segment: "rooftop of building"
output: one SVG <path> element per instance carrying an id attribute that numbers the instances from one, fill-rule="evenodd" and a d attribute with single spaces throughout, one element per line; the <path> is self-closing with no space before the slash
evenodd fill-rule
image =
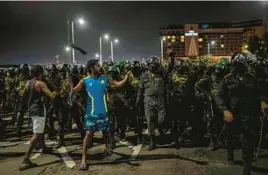
<path id="1" fill-rule="evenodd" d="M 204 29 L 219 28 L 242 28 L 258 26 L 262 25 L 265 19 L 252 19 L 248 20 L 244 20 L 228 22 L 207 22 L 195 23 L 196 24 L 198 24 L 200 29 Z M 170 25 L 163 27 L 160 28 L 160 30 L 165 30 L 180 29 L 184 29 L 184 25 L 186 24 L 181 24 L 177 25 Z"/>

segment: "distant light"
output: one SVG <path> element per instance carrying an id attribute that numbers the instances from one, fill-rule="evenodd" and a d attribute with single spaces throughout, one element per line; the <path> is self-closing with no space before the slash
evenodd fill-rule
<path id="1" fill-rule="evenodd" d="M 211 44 L 214 45 L 215 43 L 215 41 L 211 41 Z"/>
<path id="2" fill-rule="evenodd" d="M 70 47 L 65 47 L 65 49 L 67 52 L 70 51 Z"/>
<path id="3" fill-rule="evenodd" d="M 247 49 L 248 49 L 248 45 L 245 45 L 244 48 Z"/>
<path id="4" fill-rule="evenodd" d="M 165 41 L 166 39 L 166 37 L 164 37 L 163 36 L 162 41 Z"/>
<path id="5" fill-rule="evenodd" d="M 95 57 L 98 58 L 99 58 L 99 54 L 95 54 Z"/>
<path id="6" fill-rule="evenodd" d="M 107 34 L 105 34 L 104 37 L 105 39 L 109 39 L 109 35 Z"/>
<path id="7" fill-rule="evenodd" d="M 120 41 L 117 39 L 115 39 L 114 42 L 117 43 Z"/>
<path id="8" fill-rule="evenodd" d="M 84 19 L 80 18 L 78 21 L 80 25 L 84 25 L 85 23 Z"/>
<path id="9" fill-rule="evenodd" d="M 201 42 L 204 40 L 201 38 L 199 38 L 198 41 Z"/>
<path id="10" fill-rule="evenodd" d="M 221 44 L 221 48 L 224 48 L 224 44 Z"/>

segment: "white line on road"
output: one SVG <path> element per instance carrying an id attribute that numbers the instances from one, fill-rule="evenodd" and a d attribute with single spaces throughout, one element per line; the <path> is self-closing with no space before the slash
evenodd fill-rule
<path id="1" fill-rule="evenodd" d="M 31 160 L 37 159 L 38 157 L 42 155 L 42 153 L 35 153 L 31 158 Z"/>
<path id="2" fill-rule="evenodd" d="M 56 150 L 61 154 L 61 156 L 62 158 L 67 166 L 67 167 L 72 168 L 76 166 L 76 164 L 73 160 L 69 155 L 67 149 L 64 147 L 62 147 Z"/>
<path id="3" fill-rule="evenodd" d="M 0 147 L 4 147 L 13 146 L 23 143 L 23 141 L 17 141 L 15 142 L 0 142 Z"/>
<path id="4" fill-rule="evenodd" d="M 134 151 L 133 152 L 130 158 L 130 160 L 135 160 L 139 153 L 143 145 L 144 144 L 140 144 L 134 147 L 133 148 Z"/>

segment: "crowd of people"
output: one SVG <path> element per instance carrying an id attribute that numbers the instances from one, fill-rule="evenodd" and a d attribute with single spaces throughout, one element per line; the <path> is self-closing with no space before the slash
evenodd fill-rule
<path id="1" fill-rule="evenodd" d="M 24 116 L 28 109 L 29 115 L 32 119 L 34 135 L 31 140 L 31 145 L 23 160 L 26 169 L 36 165 L 28 159 L 37 142 L 45 153 L 49 149 L 45 146 L 43 134 L 45 130 L 49 139 L 54 139 L 58 135 L 58 141 L 55 149 L 65 145 L 64 136 L 66 132 L 71 132 L 73 119 L 84 143 L 82 161 L 80 165 L 81 170 L 87 170 L 86 159 L 87 149 L 92 146 L 92 139 L 95 131 L 101 131 L 104 137 L 105 149 L 104 154 L 109 155 L 116 146 L 117 136 L 121 140 L 126 139 L 126 131 L 133 129 L 137 137 L 136 144 L 141 144 L 144 140 L 143 129 L 147 128 L 150 142 L 148 149 L 150 151 L 156 149 L 156 134 L 154 130 L 158 129 L 160 137 L 169 133 L 170 142 L 174 142 L 177 149 L 187 144 L 195 146 L 209 137 L 208 149 L 213 151 L 221 147 L 227 148 L 227 160 L 230 165 L 234 165 L 234 151 L 239 135 L 242 151 L 242 156 L 244 163 L 244 175 L 249 175 L 254 155 L 254 150 L 260 147 L 262 141 L 266 141 L 267 123 L 266 113 L 268 108 L 268 63 L 266 58 L 261 58 L 249 52 L 240 52 L 233 55 L 231 60 L 224 58 L 220 59 L 218 63 L 211 65 L 199 60 L 188 60 L 177 58 L 170 52 L 167 63 L 163 64 L 159 58 L 155 56 L 149 57 L 146 63 L 135 61 L 105 62 L 101 64 L 95 59 L 89 60 L 86 66 L 69 65 L 65 64 L 57 66 L 53 64 L 46 66 L 35 65 L 31 67 L 26 64 L 21 65 L 20 68 L 9 68 L 5 71 L 1 71 L 1 97 L 0 101 L 2 110 L 15 112 L 11 123 L 17 126 L 17 136 L 21 136 Z M 54 121 L 58 120 L 58 133 L 54 127 Z M 0 135 L 4 135 L 4 131 Z"/>

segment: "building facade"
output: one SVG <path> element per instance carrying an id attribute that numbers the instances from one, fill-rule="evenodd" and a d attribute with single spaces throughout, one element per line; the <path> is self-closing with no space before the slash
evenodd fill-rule
<path id="1" fill-rule="evenodd" d="M 247 42 L 251 36 L 257 36 L 262 39 L 263 34 L 268 31 L 268 20 L 262 19 L 255 19 L 257 20 L 240 21 L 225 23 L 206 23 L 192 24 L 176 25 L 172 25 L 165 27 L 160 28 L 160 37 L 162 49 L 162 57 L 167 58 L 169 52 L 174 52 L 177 57 L 194 57 L 206 55 L 212 55 L 212 57 L 230 57 L 234 53 L 248 48 Z"/>

